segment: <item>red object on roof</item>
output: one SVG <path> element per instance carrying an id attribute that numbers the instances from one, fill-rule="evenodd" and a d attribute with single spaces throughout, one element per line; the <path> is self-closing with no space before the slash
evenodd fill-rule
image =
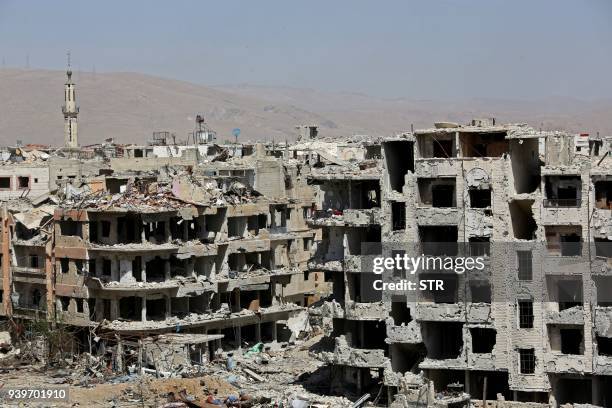
<path id="1" fill-rule="evenodd" d="M 37 144 L 26 144 L 21 148 L 27 151 L 34 150 L 47 150 L 51 147 L 49 145 Z"/>

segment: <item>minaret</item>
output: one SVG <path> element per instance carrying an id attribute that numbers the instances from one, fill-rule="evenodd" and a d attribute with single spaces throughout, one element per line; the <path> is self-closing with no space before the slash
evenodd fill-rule
<path id="1" fill-rule="evenodd" d="M 79 112 L 79 109 L 76 104 L 75 85 L 72 80 L 72 73 L 70 65 L 70 53 L 68 53 L 68 58 L 67 81 L 65 84 L 65 103 L 62 108 L 64 116 L 65 130 L 64 128 L 65 146 L 67 148 L 78 148 L 77 116 Z"/>

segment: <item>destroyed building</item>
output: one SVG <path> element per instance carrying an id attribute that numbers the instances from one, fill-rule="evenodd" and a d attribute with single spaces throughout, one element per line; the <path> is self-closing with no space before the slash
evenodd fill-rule
<path id="1" fill-rule="evenodd" d="M 88 327 L 95 323 L 100 329 L 121 335 L 179 331 L 187 333 L 220 334 L 210 349 L 215 350 L 221 346 L 221 338 L 239 348 L 245 342 L 271 341 L 284 336 L 282 323 L 291 316 L 314 290 L 314 274 L 305 279 L 304 274 L 313 235 L 305 223 L 303 216 L 313 203 L 284 196 L 286 191 L 272 199 L 265 197 L 233 178 L 231 182 L 223 176 L 207 176 L 203 174 L 177 177 L 167 184 L 148 178 L 131 177 L 122 192 L 110 193 L 108 188 L 97 191 L 72 191 L 56 205 L 27 211 L 27 216 L 34 217 L 34 210 L 42 213 L 37 222 L 22 219 L 22 212 L 14 213 L 11 234 L 12 249 L 5 260 L 12 256 L 11 279 L 3 290 L 3 300 L 13 308 L 9 316 L 30 317 L 47 317 L 63 324 Z M 44 233 L 35 232 L 45 222 L 50 225 Z"/>
<path id="2" fill-rule="evenodd" d="M 512 406 L 513 401 L 548 404 L 587 403 L 602 406 L 612 405 L 608 357 L 610 313 L 608 271 L 610 215 L 607 197 L 611 166 L 608 156 L 609 139 L 538 131 L 523 125 L 496 125 L 494 120 L 478 120 L 464 126 L 445 123 L 362 146 L 363 157 L 356 164 L 340 158 L 348 154 L 339 143 L 333 159 L 319 153 L 310 177 L 316 192 L 318 211 L 313 212 L 310 224 L 319 230 L 310 269 L 325 272 L 334 292 L 315 313 L 333 319 L 333 351 L 327 356 L 336 371 L 338 386 L 355 393 L 376 392 L 381 381 L 387 386 L 388 405 L 409 406 L 428 392 L 460 396 L 459 390 L 471 395 L 472 400 L 485 399 Z M 483 256 L 487 266 L 482 273 L 444 275 L 429 271 L 418 271 L 419 278 L 444 280 L 446 290 L 396 293 L 371 292 L 373 277 L 367 257 L 383 251 L 390 255 L 409 253 L 413 255 Z M 384 275 L 386 281 L 395 282 L 405 278 L 401 269 Z M 366 155 L 376 156 L 370 175 Z"/>
<path id="3" fill-rule="evenodd" d="M 521 124 L 497 125 L 493 119 L 474 120 L 468 124 L 436 123 L 435 127 L 384 137 L 354 136 L 337 141 L 321 137 L 315 125 L 299 126 L 297 143 L 219 144 L 201 117 L 189 143 L 178 143 L 170 132 L 156 132 L 146 145 L 117 145 L 110 139 L 98 145 L 78 147 L 74 85 L 70 78 L 66 84 L 66 147 L 57 149 L 41 146 L 5 147 L 0 164 L 2 303 L 0 315 L 13 322 L 47 322 L 55 328 L 70 327 L 76 338 L 72 351 L 108 357 L 117 373 L 138 362 L 144 372 L 168 372 L 187 365 L 205 366 L 220 351 L 230 352 L 261 343 L 294 341 L 305 327 L 320 326 L 324 336 L 311 353 L 329 368 L 329 380 L 318 392 L 358 399 L 373 395 L 378 407 L 458 407 L 495 402 L 497 407 L 544 407 L 572 404 L 612 405 L 612 284 L 609 261 L 612 256 L 612 169 L 609 138 L 536 130 Z M 414 273 L 418 279 L 444 282 L 445 289 L 412 291 L 373 290 L 376 280 L 394 284 L 408 278 L 406 270 L 392 269 L 379 276 L 371 269 L 373 256 L 404 256 L 482 257 L 486 267 L 479 272 L 455 273 L 421 268 Z M 301 320 L 308 309 L 311 322 Z"/>

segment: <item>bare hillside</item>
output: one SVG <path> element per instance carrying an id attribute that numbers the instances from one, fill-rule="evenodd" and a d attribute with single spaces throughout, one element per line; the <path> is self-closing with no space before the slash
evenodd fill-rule
<path id="1" fill-rule="evenodd" d="M 386 135 L 409 129 L 411 124 L 419 127 L 430 126 L 434 120 L 450 120 L 462 122 L 476 116 L 494 116 L 505 122 L 527 122 L 537 127 L 554 128 L 565 128 L 572 131 L 600 131 L 604 134 L 612 134 L 612 101 L 588 102 L 566 99 L 555 99 L 527 102 L 500 100 L 472 100 L 457 102 L 400 99 L 394 100 L 381 99 L 359 94 L 322 92 L 315 90 L 277 87 L 239 86 L 206 86 L 134 73 L 75 73 L 74 78 L 77 84 L 77 97 L 81 110 L 79 117 L 79 131 L 81 144 L 93 143 L 112 136 L 119 142 L 144 143 L 153 131 L 167 130 L 176 134 L 178 139 L 184 139 L 193 128 L 195 115 L 202 112 L 212 127 L 217 131 L 221 140 L 232 138 L 231 130 L 237 127 L 242 129 L 241 140 L 282 140 L 295 138 L 294 125 L 302 123 L 318 123 L 323 134 L 332 137 L 354 134 Z M 62 144 L 63 122 L 62 113 L 64 72 L 43 70 L 12 70 L 0 70 L 0 141 L 4 144 L 13 144 L 18 139 L 34 143 Z"/>

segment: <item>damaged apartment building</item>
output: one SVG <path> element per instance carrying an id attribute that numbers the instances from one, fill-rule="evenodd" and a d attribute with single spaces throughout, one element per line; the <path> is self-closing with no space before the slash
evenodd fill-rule
<path id="1" fill-rule="evenodd" d="M 217 144 L 215 134 L 199 116 L 190 142 L 180 145 L 169 132 L 156 132 L 146 145 L 117 145 L 110 139 L 99 145 L 79 147 L 74 84 L 69 73 L 65 87 L 65 148 L 26 145 L 0 151 L 1 249 L 1 315 L 15 322 L 43 321 L 75 331 L 74 351 L 109 357 L 118 372 L 137 362 L 146 370 L 171 371 L 176 364 L 206 363 L 220 350 L 235 350 L 261 342 L 295 340 L 295 322 L 308 306 L 311 319 L 322 326 L 326 335 L 311 351 L 326 363 L 331 376 L 323 391 L 358 398 L 368 393 L 383 407 L 463 407 L 475 401 L 495 401 L 497 407 L 549 407 L 568 403 L 612 406 L 612 170 L 609 138 L 536 130 L 521 124 L 498 125 L 493 119 L 474 120 L 468 124 L 436 123 L 434 127 L 386 137 L 353 136 L 340 140 L 322 138 L 316 125 L 300 126 L 296 144 Z M 370 265 L 374 256 L 408 256 L 482 257 L 485 269 L 463 273 L 421 269 L 411 278 L 399 268 L 375 276 Z M 371 289 L 378 278 L 389 284 L 404 279 L 441 280 L 445 290 L 383 291 Z"/>
<path id="2" fill-rule="evenodd" d="M 105 348 L 153 334 L 185 333 L 198 340 L 199 356 L 210 356 L 218 348 L 231 349 L 258 342 L 289 338 L 285 322 L 308 302 L 308 297 L 313 294 L 315 274 L 304 277 L 313 235 L 303 218 L 312 205 L 307 196 L 302 200 L 291 196 L 299 189 L 297 180 L 293 188 L 285 188 L 287 175 L 283 167 L 271 165 L 277 170 L 259 174 L 271 194 L 276 191 L 277 196 L 265 196 L 232 177 L 211 176 L 209 171 L 188 174 L 181 170 L 167 181 L 157 178 L 132 176 L 121 192 L 109 193 L 108 188 L 94 190 L 88 185 L 53 198 L 58 202 L 47 202 L 35 208 L 5 210 L 3 234 L 3 294 L 4 315 L 13 318 L 47 318 L 58 324 L 86 328 L 96 327 L 96 334 L 107 341 Z"/>
<path id="3" fill-rule="evenodd" d="M 299 180 L 288 183 L 290 166 L 278 165 L 280 160 L 252 160 L 251 169 L 254 173 L 259 164 L 264 170 L 253 176 L 270 195 L 266 196 L 251 188 L 246 179 L 219 175 L 205 168 L 191 174 L 179 169 L 177 175 L 163 177 L 131 176 L 120 192 L 108 193 L 116 178 L 106 179 L 106 187 L 99 189 L 99 180 L 92 179 L 91 186 L 68 190 L 68 194 L 57 196 L 57 203 L 46 203 L 37 208 L 11 211 L 5 219 L 3 260 L 10 259 L 10 272 L 4 275 L 3 296 L 6 316 L 15 317 L 46 317 L 62 324 L 84 327 L 97 326 L 100 334 L 107 333 L 109 339 L 136 338 L 145 334 L 175 332 L 209 335 L 212 344 L 204 350 L 207 355 L 220 347 L 239 348 L 243 345 L 287 337 L 285 322 L 307 302 L 314 289 L 315 273 L 304 279 L 313 234 L 305 223 L 304 215 L 313 206 L 306 190 L 299 187 Z"/>
<path id="4" fill-rule="evenodd" d="M 114 367 L 124 367 L 137 345 L 155 345 L 150 336 L 163 335 L 161 342 L 182 349 L 187 343 L 187 362 L 205 363 L 218 349 L 233 350 L 262 341 L 289 340 L 293 334 L 286 324 L 311 301 L 318 275 L 306 273 L 314 234 L 305 221 L 313 205 L 313 195 L 301 173 L 301 162 L 279 158 L 278 152 L 263 145 L 236 145 L 232 151 L 207 139 L 198 141 L 209 145 L 183 145 L 175 152 L 166 135 L 155 134 L 147 149 L 156 154 L 145 154 L 138 147 L 115 145 L 111 140 L 100 146 L 80 148 L 77 141 L 74 87 L 69 74 L 66 86 L 66 147 L 58 149 L 30 147 L 8 149 L 2 157 L 0 180 L 7 179 L 2 189 L 2 255 L 2 316 L 18 321 L 46 320 L 57 326 L 76 328 L 77 340 L 74 350 L 102 353 L 112 349 Z M 168 367 L 145 347 L 143 366 L 160 370 Z M 202 128 L 193 134 L 205 136 Z"/>
<path id="5" fill-rule="evenodd" d="M 216 144 L 214 133 L 199 115 L 191 143 L 180 144 L 167 132 L 156 132 L 146 146 L 118 145 L 110 139 L 99 145 L 79 147 L 75 85 L 68 70 L 64 96 L 64 147 L 28 146 L 4 149 L 0 158 L 0 199 L 4 201 L 1 215 L 2 315 L 15 321 L 41 320 L 76 330 L 75 352 L 86 351 L 103 355 L 112 350 L 113 366 L 120 369 L 142 344 L 154 345 L 157 335 L 163 335 L 163 343 L 186 352 L 186 360 L 204 364 L 218 349 L 236 349 L 263 341 L 288 340 L 293 335 L 287 323 L 311 301 L 318 275 L 306 273 L 314 233 L 305 222 L 314 202 L 299 160 L 284 160 L 277 149 L 262 144 L 225 146 Z M 145 347 L 145 361 L 140 361 L 141 366 L 159 370 L 169 368 Z"/>
<path id="6" fill-rule="evenodd" d="M 334 343 L 326 357 L 335 371 L 331 387 L 375 395 L 384 383 L 389 406 L 464 406 L 467 399 L 497 401 L 499 407 L 529 402 L 531 406 L 572 403 L 586 403 L 602 406 L 612 406 L 610 361 L 612 297 L 609 263 L 612 215 L 609 198 L 612 176 L 612 165 L 608 154 L 610 139 L 537 130 L 521 125 L 499 125 L 491 118 L 464 125 L 438 122 L 434 128 L 345 146 L 341 143 L 316 156 L 309 179 L 315 191 L 318 211 L 314 211 L 309 224 L 318 230 L 309 269 L 324 272 L 333 285 L 333 295 L 321 304 L 315 313 L 333 320 L 330 338 Z M 485 270 L 460 274 L 439 270 L 418 270 L 417 279 L 442 279 L 445 291 L 372 291 L 372 254 L 389 255 L 471 256 L 484 258 Z M 384 281 L 397 282 L 406 278 L 405 271 L 394 270 L 382 275 Z"/>

